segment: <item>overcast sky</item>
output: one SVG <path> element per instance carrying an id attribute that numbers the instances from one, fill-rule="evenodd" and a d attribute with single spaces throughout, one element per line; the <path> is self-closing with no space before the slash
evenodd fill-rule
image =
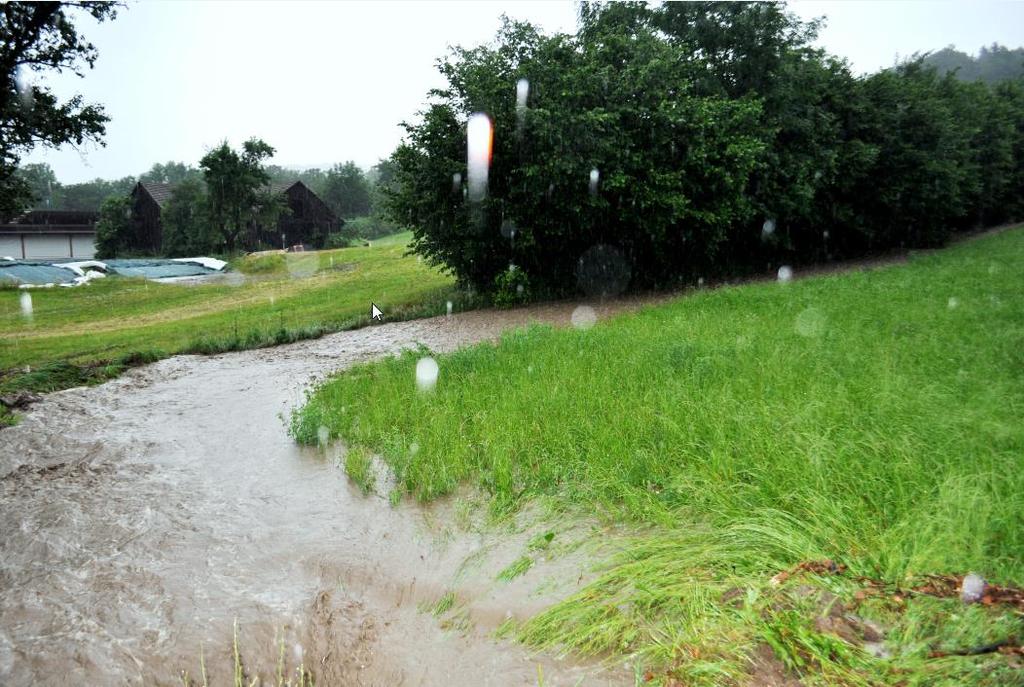
<path id="1" fill-rule="evenodd" d="M 156 162 L 175 160 L 195 164 L 205 151 L 225 138 L 234 144 L 258 135 L 278 150 L 273 162 L 287 167 L 323 166 L 351 159 L 365 168 L 388 155 L 402 137 L 401 120 L 414 117 L 430 88 L 444 85 L 434 66 L 450 44 L 473 45 L 492 39 L 502 13 L 533 22 L 549 32 L 574 30 L 576 10 L 572 2 L 144 2 L 131 4 L 115 21 L 99 25 L 85 17 L 77 22 L 82 33 L 98 47 L 99 61 L 83 80 L 64 75 L 47 81 L 61 94 L 82 93 L 88 101 L 102 103 L 110 117 L 105 146 L 32 152 L 24 162 L 48 162 L 63 183 L 137 175 Z M 831 52 L 847 58 L 858 73 L 892 65 L 896 58 L 953 44 L 970 53 L 995 41 L 1013 47 L 1024 45 L 1024 2 L 851 2 L 794 2 L 790 7 L 804 18 L 825 15 L 830 19 L 818 42 Z"/>

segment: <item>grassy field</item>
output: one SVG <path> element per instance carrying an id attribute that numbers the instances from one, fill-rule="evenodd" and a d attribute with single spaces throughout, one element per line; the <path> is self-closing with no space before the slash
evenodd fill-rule
<path id="1" fill-rule="evenodd" d="M 1024 684 L 1024 672 L 1000 652 L 961 657 L 958 653 L 1024 637 L 1023 609 L 999 604 L 963 606 L 959 599 L 930 595 L 927 575 L 975 572 L 1004 585 L 1024 583 L 1024 235 L 1020 228 L 911 258 L 908 264 L 780 283 L 763 283 L 704 291 L 584 330 L 538 327 L 507 333 L 498 345 L 484 344 L 436 358 L 441 372 L 433 392 L 417 392 L 414 367 L 425 351 L 354 368 L 319 387 L 293 419 L 293 434 L 302 442 L 315 444 L 322 427 L 353 446 L 378 452 L 396 474 L 401 492 L 426 500 L 449 494 L 462 482 L 479 486 L 499 514 L 536 499 L 556 513 L 584 514 L 626 527 L 621 548 L 594 583 L 523 625 L 505 629 L 532 646 L 635 659 L 653 685 L 741 683 L 763 649 L 809 684 Z"/>
<path id="2" fill-rule="evenodd" d="M 20 299 L 26 291 L 10 288 L 0 289 L 0 391 L 21 388 L 48 390 L 109 377 L 128 365 L 182 352 L 214 352 L 281 343 L 367 323 L 371 301 L 379 305 L 391 320 L 418 314 L 444 312 L 444 301 L 451 296 L 451 280 L 405 253 L 405 242 L 399 239 L 382 246 L 283 255 L 277 254 L 238 259 L 233 266 L 247 278 L 240 284 L 179 285 L 124 278 L 109 278 L 71 289 L 36 289 L 28 291 L 32 304 L 31 318 L 22 313 Z"/>

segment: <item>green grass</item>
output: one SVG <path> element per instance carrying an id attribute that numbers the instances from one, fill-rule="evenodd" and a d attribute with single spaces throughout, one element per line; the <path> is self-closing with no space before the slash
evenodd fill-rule
<path id="1" fill-rule="evenodd" d="M 441 372 L 434 392 L 417 393 L 413 372 L 419 352 L 354 368 L 320 386 L 292 421 L 297 440 L 315 444 L 318 427 L 383 457 L 404 492 L 425 500 L 449 494 L 461 483 L 473 483 L 487 495 L 496 514 L 512 511 L 534 498 L 553 508 L 626 524 L 632 531 L 596 582 L 516 629 L 519 639 L 538 647 L 604 655 L 632 655 L 665 684 L 722 684 L 740 680 L 753 648 L 762 643 L 809 684 L 1011 684 L 1024 682 L 1000 654 L 932 660 L 927 655 L 945 643 L 982 643 L 985 627 L 1024 637 L 1021 617 L 999 607 L 972 609 L 976 621 L 963 626 L 949 620 L 962 611 L 958 601 L 912 602 L 888 620 L 893 659 L 880 659 L 813 626 L 813 615 L 793 600 L 793 584 L 772 587 L 769 578 L 801 561 L 830 558 L 849 566 L 845 576 L 808 579 L 813 586 L 831 585 L 845 604 L 852 605 L 859 575 L 902 586 L 924 574 L 976 571 L 999 583 L 1024 583 L 1024 272 L 1024 231 L 1016 229 L 913 258 L 905 265 L 777 283 L 755 284 L 704 291 L 581 331 L 536 327 L 507 333 L 498 345 L 484 344 L 437 357 Z M 730 589 L 742 590 L 740 607 L 721 601 Z"/>
<path id="2" fill-rule="evenodd" d="M 383 309 L 389 320 L 443 312 L 445 300 L 453 298 L 451 280 L 405 253 L 403 246 L 397 245 L 236 259 L 234 267 L 250 276 L 242 285 L 210 284 L 193 286 L 156 283 L 137 279 L 109 278 L 71 289 L 31 289 L 33 317 L 23 316 L 19 302 L 22 290 L 0 289 L 0 390 L 22 388 L 49 390 L 106 379 L 122 371 L 125 361 L 143 362 L 180 352 L 211 353 L 285 343 L 368 323 L 371 300 Z M 41 381 L 40 369 L 60 373 Z M 36 378 L 25 377 L 26 366 Z"/>
<path id="3" fill-rule="evenodd" d="M 387 246 L 406 246 L 412 239 L 412 231 L 405 231 L 385 236 L 377 239 L 371 240 L 371 245 L 376 247 Z"/>

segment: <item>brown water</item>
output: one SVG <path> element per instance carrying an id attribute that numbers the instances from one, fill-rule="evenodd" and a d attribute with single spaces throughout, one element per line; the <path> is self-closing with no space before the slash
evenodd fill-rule
<path id="1" fill-rule="evenodd" d="M 536 320 L 567 325 L 575 304 L 557 304 L 512 311 L 485 311 L 367 328 L 282 347 L 207 357 L 180 356 L 132 371 L 106 385 L 54 393 L 32 408 L 18 426 L 0 432 L 0 685 L 179 684 L 182 669 L 198 678 L 201 646 L 211 685 L 231 684 L 233 624 L 237 621 L 240 651 L 248 673 L 274 685 L 279 643 L 284 643 L 286 676 L 301 663 L 315 672 L 318 685 L 529 685 L 543 672 L 544 684 L 633 684 L 627 671 L 531 655 L 518 646 L 493 639 L 493 631 L 506 617 L 525 618 L 576 587 L 588 573 L 587 557 L 579 553 L 542 562 L 509 585 L 493 580 L 496 572 L 523 553 L 529 530 L 515 534 L 454 526 L 453 504 L 390 506 L 382 497 L 361 495 L 337 466 L 338 445 L 324 450 L 297 447 L 287 434 L 284 419 L 314 381 L 348 365 L 423 343 L 438 352 L 496 336 L 504 329 Z M 469 622 L 446 623 L 419 609 L 454 588 Z M 595 307 L 600 316 L 640 305 L 636 300 Z"/>

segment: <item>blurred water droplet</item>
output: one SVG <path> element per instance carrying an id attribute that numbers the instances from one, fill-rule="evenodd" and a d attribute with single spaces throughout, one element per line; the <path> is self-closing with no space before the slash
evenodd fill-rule
<path id="1" fill-rule="evenodd" d="M 452 301 L 447 301 L 446 304 L 446 316 L 451 316 L 453 311 L 453 305 Z"/>
<path id="2" fill-rule="evenodd" d="M 31 295 L 27 292 L 23 291 L 19 296 L 21 312 L 24 318 L 31 319 L 33 315 L 33 304 Z"/>
<path id="3" fill-rule="evenodd" d="M 524 292 L 524 287 L 522 284 L 518 284 L 516 288 L 516 290 L 517 294 L 521 296 Z"/>
<path id="4" fill-rule="evenodd" d="M 786 283 L 792 280 L 793 276 L 793 271 L 791 267 L 784 265 L 778 269 L 777 277 L 778 281 L 782 283 Z"/>
<path id="5" fill-rule="evenodd" d="M 469 117 L 467 125 L 467 187 L 469 199 L 474 202 L 479 201 L 486 197 L 487 192 L 489 168 L 491 160 L 493 140 L 493 130 L 490 118 L 485 113 L 475 113 Z"/>
<path id="6" fill-rule="evenodd" d="M 815 307 L 808 307 L 797 315 L 795 322 L 795 330 L 799 335 L 810 338 L 815 338 L 819 337 L 824 333 L 826 325 L 826 319 L 824 313 Z"/>
<path id="7" fill-rule="evenodd" d="M 452 175 L 452 193 L 458 193 L 461 187 L 462 181 L 462 174 L 457 172 Z"/>
<path id="8" fill-rule="evenodd" d="M 959 305 L 959 299 L 956 297 L 950 297 L 947 302 L 947 307 L 950 309 L 956 309 Z"/>
<path id="9" fill-rule="evenodd" d="M 15 86 L 21 106 L 27 109 L 32 109 L 34 106 L 34 94 L 29 71 L 25 66 L 17 66 L 15 73 Z"/>
<path id="10" fill-rule="evenodd" d="M 971 572 L 966 575 L 961 584 L 961 600 L 965 603 L 976 603 L 983 599 L 987 584 L 984 578 L 975 573 Z"/>
<path id="11" fill-rule="evenodd" d="M 822 235 L 824 239 L 828 239 L 830 235 L 829 231 L 828 230 L 824 230 L 822 233 Z"/>
<path id="12" fill-rule="evenodd" d="M 419 444 L 416 442 L 412 442 L 409 447 L 409 453 L 414 456 L 419 452 L 420 448 Z"/>
<path id="13" fill-rule="evenodd" d="M 503 237 L 510 239 L 514 238 L 517 231 L 516 223 L 509 219 L 504 219 L 501 224 L 500 230 Z"/>
<path id="14" fill-rule="evenodd" d="M 773 235 L 775 230 L 776 224 L 774 219 L 766 219 L 763 223 L 761 236 L 762 240 L 766 240 Z"/>
<path id="15" fill-rule="evenodd" d="M 533 366 L 532 365 L 528 365 L 527 370 L 528 374 L 532 374 L 533 370 Z"/>
<path id="16" fill-rule="evenodd" d="M 595 310 L 591 307 L 586 305 L 582 305 L 575 308 L 571 315 L 571 322 L 574 327 L 585 330 L 590 328 L 596 323 L 597 317 Z"/>
<path id="17" fill-rule="evenodd" d="M 295 643 L 293 650 L 296 661 L 302 662 L 304 654 L 304 650 L 301 644 Z"/>
<path id="18" fill-rule="evenodd" d="M 324 447 L 327 445 L 329 438 L 329 430 L 325 425 L 320 425 L 317 431 L 318 443 L 320 447 Z"/>
<path id="19" fill-rule="evenodd" d="M 431 391 L 436 385 L 439 372 L 439 367 L 436 361 L 431 357 L 425 357 L 418 360 L 416 367 L 416 384 L 420 391 Z"/>
<path id="20" fill-rule="evenodd" d="M 701 278 L 698 278 L 697 283 L 698 287 L 703 287 L 705 281 L 703 277 L 699 277 Z"/>
<path id="21" fill-rule="evenodd" d="M 516 133 L 521 136 L 524 128 L 528 97 L 529 93 L 529 81 L 524 78 L 520 78 L 516 84 Z"/>
<path id="22" fill-rule="evenodd" d="M 598 185 L 600 180 L 600 174 L 598 168 L 593 168 L 589 174 L 589 191 L 591 195 L 596 195 L 598 189 Z"/>
<path id="23" fill-rule="evenodd" d="M 621 295 L 627 288 L 631 278 L 631 265 L 618 248 L 605 244 L 596 244 L 585 251 L 578 260 L 576 272 L 578 287 L 589 297 L 607 298 Z"/>

